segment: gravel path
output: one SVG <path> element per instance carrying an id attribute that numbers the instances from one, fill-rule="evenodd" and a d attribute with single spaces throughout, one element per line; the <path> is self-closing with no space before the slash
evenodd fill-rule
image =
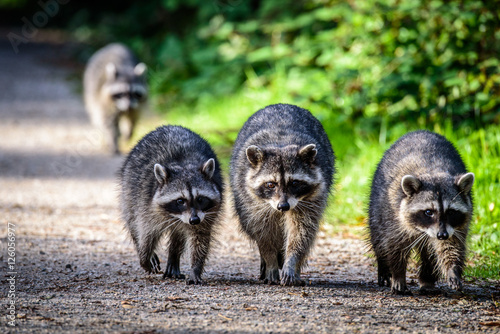
<path id="1" fill-rule="evenodd" d="M 126 333 L 242 333 L 266 332 L 351 333 L 428 333 L 433 332 L 500 333 L 500 282 L 466 281 L 464 293 L 454 293 L 443 286 L 442 293 L 434 296 L 397 297 L 377 286 L 374 259 L 365 255 L 363 241 L 330 236 L 322 232 L 303 277 L 308 283 L 305 287 L 266 286 L 258 281 L 259 260 L 256 248 L 238 234 L 233 219 L 226 219 L 223 231 L 206 267 L 204 286 L 187 286 L 183 281 L 163 280 L 160 275 L 143 274 L 131 243 L 124 233 L 118 215 L 114 174 L 121 162 L 121 158 L 113 158 L 99 152 L 99 134 L 90 127 L 75 82 L 67 79 L 75 70 L 63 64 L 67 49 L 61 46 L 26 44 L 17 56 L 6 41 L 0 43 L 0 195 L 1 296 L 2 306 L 0 328 L 1 333 L 54 333 L 58 332 L 87 333 L 115 332 Z M 9 223 L 15 233 L 15 265 L 8 269 L 7 235 Z M 15 307 L 15 327 L 9 327 L 8 308 L 12 299 Z M 410 289 L 417 290 L 415 271 L 409 274 Z M 7 298 L 10 288 L 15 294 L 15 299 Z M 14 280 L 9 280 L 11 271 L 17 272 Z M 185 258 L 181 270 L 187 271 Z"/>

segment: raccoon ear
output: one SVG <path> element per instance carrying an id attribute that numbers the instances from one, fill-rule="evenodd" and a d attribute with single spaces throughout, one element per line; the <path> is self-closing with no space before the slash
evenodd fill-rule
<path id="1" fill-rule="evenodd" d="M 309 144 L 305 146 L 304 146 L 299 150 L 298 154 L 300 158 L 304 161 L 308 163 L 310 163 L 314 162 L 317 153 L 316 146 L 315 144 Z"/>
<path id="2" fill-rule="evenodd" d="M 211 158 L 205 162 L 202 168 L 202 173 L 209 179 L 211 179 L 213 177 L 215 170 L 215 162 L 213 158 Z"/>
<path id="3" fill-rule="evenodd" d="M 254 145 L 252 145 L 247 148 L 246 153 L 248 161 L 255 167 L 261 162 L 263 161 L 264 155 L 263 151 L 258 147 Z"/>
<path id="4" fill-rule="evenodd" d="M 142 62 L 140 63 L 138 63 L 134 68 L 134 74 L 138 76 L 141 76 L 146 72 L 147 68 L 147 67 L 144 62 L 143 64 Z"/>
<path id="5" fill-rule="evenodd" d="M 404 193 L 408 196 L 411 196 L 419 191 L 422 184 L 415 176 L 411 175 L 406 175 L 402 177 L 401 186 Z"/>
<path id="6" fill-rule="evenodd" d="M 475 179 L 475 175 L 472 173 L 466 173 L 457 178 L 456 183 L 459 189 L 466 194 L 470 192 L 472 188 Z"/>
<path id="7" fill-rule="evenodd" d="M 112 80 L 116 78 L 117 74 L 117 70 L 116 67 L 114 63 L 109 62 L 108 65 L 107 63 L 105 69 L 106 73 L 106 77 L 108 80 Z"/>
<path id="8" fill-rule="evenodd" d="M 167 176 L 168 176 L 166 168 L 160 164 L 159 165 L 158 163 L 154 165 L 154 173 L 157 180 L 161 185 L 166 184 L 167 180 Z"/>

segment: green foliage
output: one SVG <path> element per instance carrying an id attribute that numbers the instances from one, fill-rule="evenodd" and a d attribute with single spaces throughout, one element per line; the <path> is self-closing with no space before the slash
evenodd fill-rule
<path id="1" fill-rule="evenodd" d="M 27 0 L 0 0 L 0 8 L 6 9 L 21 8 L 25 6 L 26 6 Z"/>
<path id="2" fill-rule="evenodd" d="M 357 0 L 348 2 L 339 0 L 273 0 L 258 2 L 235 0 L 198 1 L 152 0 L 145 3 L 130 2 L 121 15 L 102 14 L 96 25 L 81 24 L 90 20 L 90 10 L 75 16 L 73 23 L 76 36 L 102 44 L 110 40 L 125 40 L 150 64 L 152 88 L 161 97 L 157 102 L 161 110 L 179 101 L 199 102 L 200 97 L 208 95 L 219 97 L 234 93 L 245 87 L 270 87 L 274 81 L 281 80 L 283 90 L 297 104 L 315 103 L 329 112 L 326 117 L 337 118 L 340 114 L 346 122 L 362 122 L 368 133 L 383 125 L 390 129 L 401 121 L 423 127 L 451 119 L 454 126 L 480 127 L 486 124 L 500 122 L 500 64 L 497 58 L 500 53 L 500 8 L 496 1 L 481 0 L 431 0 Z"/>
<path id="3" fill-rule="evenodd" d="M 346 2 L 333 0 L 317 1 L 309 0 L 298 5 L 293 1 L 265 1 L 254 10 L 242 1 L 197 6 L 193 15 L 201 24 L 186 27 L 159 40 L 159 47 L 152 56 L 158 61 L 158 72 L 153 72 L 157 84 L 153 88 L 169 97 L 164 102 L 169 103 L 175 98 L 197 102 L 200 95 L 224 96 L 241 88 L 241 84 L 269 86 L 273 81 L 283 79 L 276 77 L 277 68 L 288 74 L 281 88 L 299 104 L 310 102 L 318 103 L 333 114 L 341 113 L 354 122 L 364 117 L 364 122 L 378 127 L 386 117 L 390 125 L 403 121 L 422 125 L 452 119 L 453 123 L 476 127 L 486 123 L 499 121 L 500 96 L 499 43 L 499 8 L 494 1 L 411 1 L 372 0 Z M 163 1 L 163 5 L 175 12 L 182 12 L 177 2 Z M 184 6 L 195 5 L 195 0 Z"/>

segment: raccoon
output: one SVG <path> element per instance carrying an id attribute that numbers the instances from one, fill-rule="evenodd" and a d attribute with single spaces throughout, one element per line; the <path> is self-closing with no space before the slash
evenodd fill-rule
<path id="1" fill-rule="evenodd" d="M 472 192 L 474 174 L 467 171 L 462 159 L 453 145 L 441 135 L 426 131 L 415 131 L 407 134 L 396 141 L 383 157 L 376 170 L 372 182 L 369 210 L 369 238 L 378 263 L 378 282 L 380 286 L 391 284 L 392 293 L 405 295 L 411 293 L 406 284 L 406 273 L 407 261 L 412 250 L 416 250 L 420 259 L 419 280 L 421 292 L 432 290 L 440 276 L 445 277 L 450 287 L 459 291 L 462 287 L 461 279 L 466 253 L 466 239 L 473 211 Z"/>
<path id="2" fill-rule="evenodd" d="M 308 111 L 293 105 L 277 104 L 267 107 L 257 112 L 247 120 L 237 137 L 230 162 L 230 176 L 234 205 L 242 231 L 257 243 L 261 258 L 260 277 L 266 284 L 303 285 L 300 274 L 317 234 L 321 217 L 326 205 L 335 172 L 334 161 L 334 153 L 329 140 L 320 122 Z"/>
<path id="3" fill-rule="evenodd" d="M 145 77 L 146 65 L 138 62 L 130 50 L 122 44 L 110 44 L 99 50 L 90 58 L 85 69 L 83 85 L 84 91 L 84 100 L 89 117 L 94 125 L 103 131 L 107 148 L 114 154 L 119 154 L 118 141 L 121 131 L 126 140 L 130 139 L 141 110 L 145 108 L 147 99 L 147 86 Z"/>
<path id="4" fill-rule="evenodd" d="M 214 228 L 218 225 L 223 197 L 223 182 L 218 161 L 209 144 L 197 134 L 181 126 L 161 126 L 140 140 L 127 157 L 119 173 L 120 190 L 120 202 L 122 217 L 135 245 L 142 268 L 150 273 L 160 273 L 160 262 L 155 250 L 162 236 L 167 236 L 167 262 L 163 277 L 185 278 L 180 271 L 180 258 L 186 247 L 190 250 L 191 270 L 187 279 L 188 284 L 202 284 L 201 276 L 214 234 Z"/>

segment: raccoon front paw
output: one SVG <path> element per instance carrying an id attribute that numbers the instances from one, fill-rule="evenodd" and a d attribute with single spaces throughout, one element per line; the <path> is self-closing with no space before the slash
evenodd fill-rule
<path id="1" fill-rule="evenodd" d="M 293 276 L 283 275 L 282 279 L 281 280 L 281 285 L 286 286 L 305 286 L 305 282 L 299 278 L 297 278 L 294 274 Z"/>
<path id="2" fill-rule="evenodd" d="M 411 296 L 414 294 L 407 288 L 406 288 L 403 290 L 399 290 L 392 288 L 391 290 L 392 294 L 406 296 Z"/>
<path id="3" fill-rule="evenodd" d="M 389 274 L 378 275 L 378 285 L 381 286 L 387 286 L 387 287 L 391 286 L 391 275 Z"/>
<path id="4" fill-rule="evenodd" d="M 295 271 L 288 269 L 283 268 L 285 269 L 282 270 L 281 285 L 286 286 L 304 286 L 305 282 L 301 280 L 299 276 L 295 274 Z"/>
<path id="5" fill-rule="evenodd" d="M 155 253 L 153 253 L 149 260 L 141 261 L 141 267 L 147 272 L 151 274 L 157 274 L 161 272 L 160 261 L 158 257 Z"/>
<path id="6" fill-rule="evenodd" d="M 181 279 L 185 279 L 185 275 L 181 274 L 179 266 L 175 264 L 169 263 L 167 263 L 164 275 L 163 276 L 164 279 L 167 278 Z"/>
<path id="7" fill-rule="evenodd" d="M 455 290 L 460 291 L 462 290 L 462 283 L 460 278 L 456 277 L 451 277 L 448 279 L 448 283 L 449 287 Z"/>
<path id="8" fill-rule="evenodd" d="M 152 273 L 157 274 L 161 272 L 160 261 L 157 255 L 154 253 L 150 260 L 151 265 L 151 269 Z"/>
<path id="9" fill-rule="evenodd" d="M 190 274 L 188 278 L 186 280 L 186 284 L 189 285 L 193 285 L 191 284 L 198 285 L 204 284 L 204 282 L 201 278 L 201 276 L 197 276 L 197 275 Z"/>
<path id="10" fill-rule="evenodd" d="M 412 293 L 407 287 L 405 282 L 399 282 L 395 280 L 394 280 L 392 285 L 391 288 L 391 293 L 397 295 L 409 296 L 413 295 Z"/>
<path id="11" fill-rule="evenodd" d="M 279 271 L 278 269 L 274 269 L 272 270 L 268 270 L 265 278 L 264 281 L 265 284 L 274 285 L 278 285 L 280 282 L 279 275 Z"/>

